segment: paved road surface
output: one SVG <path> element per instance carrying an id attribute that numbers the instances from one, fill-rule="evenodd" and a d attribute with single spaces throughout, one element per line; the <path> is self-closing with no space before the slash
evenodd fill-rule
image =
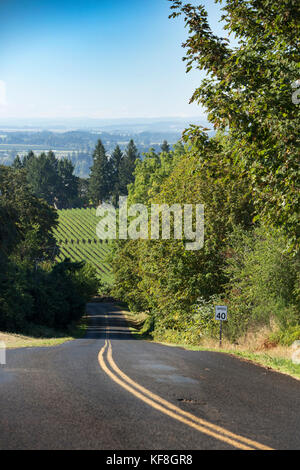
<path id="1" fill-rule="evenodd" d="M 148 449 L 181 450 L 204 449 L 300 449 L 300 382 L 289 377 L 254 365 L 230 356 L 212 352 L 196 352 L 133 339 L 130 335 L 122 314 L 114 304 L 89 304 L 88 310 L 91 320 L 86 338 L 72 341 L 56 347 L 9 350 L 7 354 L 7 365 L 0 367 L 0 449 L 92 449 L 115 450 Z"/>

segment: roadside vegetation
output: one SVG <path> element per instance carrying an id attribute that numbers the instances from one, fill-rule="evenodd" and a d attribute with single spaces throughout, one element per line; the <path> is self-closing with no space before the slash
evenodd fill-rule
<path id="1" fill-rule="evenodd" d="M 74 166 L 69 159 L 58 159 L 52 151 L 36 155 L 31 151 L 22 158 L 17 157 L 11 167 L 0 166 L 0 328 L 9 345 L 57 344 L 79 334 L 82 329 L 79 326 L 85 313 L 86 303 L 98 293 L 106 294 L 112 281 L 111 272 L 107 258 L 110 251 L 108 244 L 102 243 L 97 239 L 96 230 L 97 218 L 94 210 L 101 201 L 110 198 L 116 203 L 120 194 L 127 194 L 127 185 L 134 180 L 133 173 L 136 161 L 139 157 L 135 143 L 131 140 L 123 152 L 117 145 L 110 159 L 100 139 L 94 151 L 90 178 L 86 180 L 74 176 Z M 58 210 L 58 207 L 71 208 Z"/>
<path id="2" fill-rule="evenodd" d="M 287 374 L 295 378 L 300 379 L 300 365 L 293 362 L 291 358 L 292 352 L 290 347 L 286 345 L 269 343 L 268 339 L 273 330 L 269 327 L 264 327 L 259 330 L 249 331 L 242 337 L 239 338 L 239 342 L 232 343 L 224 337 L 220 348 L 219 338 L 208 335 L 204 336 L 193 343 L 189 334 L 185 332 L 170 330 L 161 335 L 153 330 L 150 334 L 147 323 L 147 314 L 141 312 L 137 313 L 128 310 L 124 304 L 121 307 L 126 319 L 132 335 L 136 340 L 154 341 L 172 347 L 178 347 L 195 351 L 209 351 L 230 354 L 272 370 Z"/>
<path id="3" fill-rule="evenodd" d="M 0 201 L 0 331 L 16 333 L 32 336 L 39 330 L 41 337 L 45 332 L 45 328 L 61 331 L 65 337 L 69 327 L 80 321 L 85 313 L 86 302 L 98 292 L 98 281 L 93 268 L 81 262 L 72 262 L 68 258 L 58 263 L 53 260 L 58 248 L 52 231 L 57 224 L 57 215 L 55 209 L 49 206 L 45 200 L 36 197 L 27 181 L 26 170 L 6 167 L 0 167 L 0 188 L 1 192 Z"/>
<path id="4" fill-rule="evenodd" d="M 75 178 L 73 164 L 66 159 L 59 161 L 52 152 L 36 156 L 32 152 L 22 159 L 17 158 L 12 168 L 0 167 L 0 330 L 30 335 L 34 324 L 64 332 L 83 316 L 86 302 L 98 292 L 124 302 L 137 317 L 141 334 L 159 341 L 199 348 L 217 347 L 219 324 L 214 319 L 214 306 L 220 304 L 228 306 L 228 321 L 224 323 L 224 349 L 246 355 L 266 354 L 270 361 L 289 361 L 290 347 L 300 336 L 300 299 L 299 214 L 300 200 L 299 135 L 299 106 L 293 97 L 299 74 L 299 4 L 293 0 L 279 2 L 246 0 L 224 2 L 223 10 L 228 38 L 218 38 L 210 29 L 208 15 L 204 7 L 173 0 L 171 18 L 183 17 L 189 34 L 184 46 L 187 72 L 194 68 L 206 72 L 206 77 L 195 91 L 190 100 L 206 109 L 210 130 L 191 125 L 184 133 L 182 140 L 170 148 L 166 141 L 159 150 L 151 149 L 141 158 L 132 139 L 123 152 L 118 145 L 110 156 L 99 139 L 94 151 L 90 177 L 86 179 Z M 152 204 L 203 204 L 205 209 L 205 237 L 203 249 L 187 252 L 184 240 L 117 240 L 108 246 L 96 240 L 95 208 L 103 201 L 109 201 L 117 207 L 119 195 L 128 195 L 128 205 L 143 204 L 150 209 Z"/>
<path id="5" fill-rule="evenodd" d="M 205 204 L 205 246 L 199 251 L 185 251 L 184 240 L 128 240 L 117 243 L 113 266 L 115 278 L 113 293 L 115 297 L 126 301 L 131 311 L 146 314 L 142 332 L 158 341 L 202 347 L 217 346 L 220 325 L 214 319 L 214 305 L 228 305 L 228 320 L 224 325 L 224 338 L 227 349 L 250 355 L 260 351 L 267 352 L 270 361 L 290 361 L 290 347 L 294 341 L 300 339 L 300 323 L 299 198 L 300 194 L 299 141 L 299 105 L 292 100 L 293 84 L 298 78 L 299 50 L 295 41 L 299 36 L 299 25 L 296 19 L 299 13 L 299 6 L 292 0 L 282 2 L 224 1 L 223 12 L 227 30 L 235 40 L 235 46 L 231 46 L 230 40 L 216 37 L 210 29 L 205 7 L 197 7 L 174 0 L 172 4 L 173 18 L 183 15 L 189 35 L 184 45 L 187 71 L 195 68 L 207 72 L 206 78 L 195 91 L 190 101 L 205 107 L 215 136 L 209 139 L 205 129 L 192 126 L 184 132 L 182 147 L 159 153 L 150 151 L 137 163 L 134 182 L 129 187 L 129 204 L 142 203 L 150 208 L 151 204 Z M 282 359 L 271 359 L 271 350 L 283 353 Z"/>

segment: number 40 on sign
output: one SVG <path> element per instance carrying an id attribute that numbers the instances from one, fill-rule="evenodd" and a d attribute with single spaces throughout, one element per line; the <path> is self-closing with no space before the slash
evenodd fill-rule
<path id="1" fill-rule="evenodd" d="M 219 342 L 221 348 L 222 345 L 222 322 L 227 320 L 227 306 L 215 306 L 215 320 L 216 320 L 220 321 L 220 337 Z"/>
<path id="2" fill-rule="evenodd" d="M 227 319 L 227 306 L 215 306 L 215 320 L 224 321 L 228 320 Z"/>

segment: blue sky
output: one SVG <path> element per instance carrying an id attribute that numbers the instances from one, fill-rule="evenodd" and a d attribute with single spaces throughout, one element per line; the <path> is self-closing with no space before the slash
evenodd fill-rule
<path id="1" fill-rule="evenodd" d="M 195 105 L 188 105 L 189 98 L 201 79 L 201 72 L 185 73 L 185 66 L 181 59 L 184 53 L 181 45 L 187 34 L 181 19 L 168 20 L 170 3 L 165 0 L 0 0 L 0 117 L 16 117 L 20 118 L 35 117 L 93 117 L 97 118 L 189 116 L 202 116 L 203 110 Z M 219 6 L 212 0 L 201 1 L 208 7 L 210 21 L 214 31 L 221 33 Z"/>

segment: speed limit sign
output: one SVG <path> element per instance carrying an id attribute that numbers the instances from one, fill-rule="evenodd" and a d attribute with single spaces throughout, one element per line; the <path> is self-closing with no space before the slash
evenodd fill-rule
<path id="1" fill-rule="evenodd" d="M 222 322 L 227 320 L 227 306 L 222 306 L 219 305 L 215 306 L 215 320 L 220 321 L 220 348 L 222 345 Z"/>
<path id="2" fill-rule="evenodd" d="M 227 306 L 215 306 L 215 320 L 222 321 L 226 321 L 227 319 Z"/>

